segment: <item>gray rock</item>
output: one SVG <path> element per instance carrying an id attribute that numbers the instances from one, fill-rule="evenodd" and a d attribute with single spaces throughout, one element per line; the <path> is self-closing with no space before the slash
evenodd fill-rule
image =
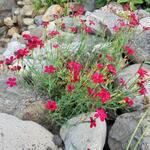
<path id="1" fill-rule="evenodd" d="M 5 26 L 1 27 L 0 28 L 0 37 L 4 36 L 5 35 L 7 31 L 7 27 Z"/>
<path id="2" fill-rule="evenodd" d="M 108 36 L 112 35 L 113 34 L 114 34 L 113 28 L 116 24 L 117 26 L 118 20 L 118 19 L 122 19 L 120 17 L 112 13 L 107 11 L 102 11 L 101 9 L 97 9 L 99 10 L 95 10 L 94 12 L 89 12 L 87 11 L 85 15 L 86 17 L 86 25 L 88 26 L 95 31 L 96 34 L 106 34 Z M 96 25 L 90 24 L 90 21 L 93 21 L 95 24 Z"/>
<path id="3" fill-rule="evenodd" d="M 6 50 L 3 54 L 3 55 L 5 58 L 9 58 L 10 56 L 14 56 L 14 52 L 20 49 L 25 47 L 25 45 L 20 43 L 21 42 L 19 42 L 15 40 L 13 41 L 12 41 L 9 43 L 8 44 Z"/>
<path id="4" fill-rule="evenodd" d="M 4 19 L 4 24 L 9 27 L 13 26 L 14 23 L 11 17 L 7 17 L 5 18 Z"/>
<path id="5" fill-rule="evenodd" d="M 138 123 L 141 118 L 143 113 L 139 112 L 134 112 L 132 113 L 127 113 L 122 115 L 117 118 L 114 124 L 111 129 L 110 133 L 109 134 L 108 142 L 110 149 L 111 150 L 126 150 L 128 143 L 135 129 L 138 124 Z M 150 128 L 149 128 L 145 131 L 145 129 L 149 124 L 150 113 L 149 111 L 147 115 L 144 119 L 138 129 L 132 141 L 129 149 L 133 150 L 134 149 L 136 144 L 142 135 L 144 131 L 146 132 L 145 133 L 142 140 L 139 144 L 137 148 L 137 150 L 150 150 Z"/>
<path id="6" fill-rule="evenodd" d="M 0 0 L 0 8 L 1 12 L 3 10 L 11 10 L 13 6 L 14 8 L 16 5 L 15 0 Z"/>
<path id="7" fill-rule="evenodd" d="M 142 9 L 139 9 L 135 11 L 135 12 L 139 19 L 146 18 L 146 17 L 150 17 L 150 13 Z"/>
<path id="8" fill-rule="evenodd" d="M 131 86 L 131 84 L 135 81 L 137 76 L 136 74 L 141 65 L 139 64 L 136 64 L 132 65 L 128 67 L 127 67 L 120 72 L 117 77 L 117 81 L 115 81 L 119 83 L 119 81 L 122 77 L 125 82 L 127 87 Z M 133 107 L 137 110 L 140 110 L 144 108 L 144 103 L 145 97 L 140 95 L 136 95 L 138 96 L 134 96 L 134 103 Z M 146 90 L 147 88 L 147 92 L 146 96 L 149 97 L 150 95 L 150 82 L 148 81 L 145 85 Z M 150 65 L 143 65 L 142 68 L 146 70 L 149 74 L 150 76 Z"/>
<path id="9" fill-rule="evenodd" d="M 95 10 L 96 6 L 96 0 L 84 0 L 84 3 L 83 4 L 86 11 L 91 11 Z"/>
<path id="10" fill-rule="evenodd" d="M 83 115 L 79 115 L 81 116 L 78 116 L 69 120 L 66 124 L 66 125 L 63 126 L 60 131 L 61 138 L 63 139 L 65 146 L 65 150 L 87 150 L 88 148 L 92 150 L 103 150 L 104 144 L 105 144 L 106 134 L 106 121 L 102 122 L 98 119 L 96 120 L 97 124 L 98 125 L 94 128 L 90 128 L 90 123 L 86 121 L 90 121 L 89 116 Z M 80 121 L 84 118 L 85 118 L 84 122 Z M 90 115 L 93 116 L 93 114 Z"/>
<path id="11" fill-rule="evenodd" d="M 0 114 L 0 121 L 1 119 L 0 130 L 1 135 L 0 142 L 0 149 L 3 150 L 25 150 L 29 149 L 44 150 L 58 150 L 58 149 L 53 142 L 53 135 L 48 131 L 41 126 L 31 121 L 23 121 L 13 116 L 7 114 L 1 113 Z"/>
<path id="12" fill-rule="evenodd" d="M 38 26 L 42 25 L 42 21 L 43 23 L 42 19 L 42 15 L 38 16 L 37 15 L 34 19 L 34 23 Z"/>
<path id="13" fill-rule="evenodd" d="M 34 23 L 34 19 L 30 18 L 24 18 L 23 21 L 24 25 L 28 25 L 27 26 L 35 24 Z"/>
<path id="14" fill-rule="evenodd" d="M 142 26 L 143 27 L 149 27 L 150 29 L 150 17 L 147 17 L 140 20 L 140 25 L 136 30 L 134 34 L 133 32 L 133 35 L 128 44 L 129 44 L 131 48 L 135 51 L 135 56 L 132 58 L 134 62 L 140 63 L 144 61 L 146 61 L 150 62 L 150 30 L 143 30 Z"/>
<path id="15" fill-rule="evenodd" d="M 14 75 L 8 75 L 4 74 L 6 75 L 1 75 L 0 82 L 0 91 L 1 89 L 0 98 L 0 112 L 5 113 L 6 113 L 17 116 L 17 117 L 22 118 L 24 113 L 24 109 L 28 106 L 33 102 L 36 100 L 34 95 L 28 90 L 18 85 L 15 87 L 11 88 L 10 89 L 6 83 L 8 78 L 10 77 L 14 77 Z"/>

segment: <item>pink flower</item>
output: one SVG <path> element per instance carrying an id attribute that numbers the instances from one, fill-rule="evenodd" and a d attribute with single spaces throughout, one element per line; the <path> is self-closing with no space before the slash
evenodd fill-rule
<path id="1" fill-rule="evenodd" d="M 57 109 L 57 103 L 54 101 L 47 101 L 46 105 L 45 103 L 45 108 L 49 110 L 53 111 Z"/>
<path id="2" fill-rule="evenodd" d="M 44 71 L 46 73 L 54 74 L 56 70 L 56 68 L 52 65 L 48 66 L 45 66 Z"/>
<path id="3" fill-rule="evenodd" d="M 9 57 L 11 58 L 6 58 L 5 63 L 6 65 L 10 65 L 14 62 L 15 58 L 12 56 Z"/>
<path id="4" fill-rule="evenodd" d="M 141 68 L 139 68 L 138 72 L 137 72 L 141 78 L 145 78 L 143 77 L 148 76 L 148 72 L 145 70 Z"/>
<path id="5" fill-rule="evenodd" d="M 73 33 L 77 33 L 78 29 L 77 27 L 71 27 L 70 29 Z"/>
<path id="6" fill-rule="evenodd" d="M 108 91 L 103 88 L 101 90 L 97 95 L 98 96 L 101 98 L 102 103 L 104 103 L 108 102 L 111 98 L 110 92 Z"/>
<path id="7" fill-rule="evenodd" d="M 61 34 L 56 30 L 51 31 L 49 34 L 52 38 L 53 37 Z"/>
<path id="8" fill-rule="evenodd" d="M 115 25 L 113 28 L 114 32 L 119 32 L 120 28 L 119 27 Z"/>
<path id="9" fill-rule="evenodd" d="M 100 69 L 104 67 L 104 65 L 99 63 L 98 65 L 97 63 L 97 68 Z"/>
<path id="10" fill-rule="evenodd" d="M 8 81 L 5 83 L 11 87 L 13 87 L 17 85 L 16 82 L 16 78 L 14 77 L 12 78 L 8 78 Z"/>
<path id="11" fill-rule="evenodd" d="M 108 64 L 107 67 L 109 71 L 115 75 L 116 75 L 116 69 L 112 64 Z"/>
<path id="12" fill-rule="evenodd" d="M 74 15 L 75 16 L 79 16 L 83 15 L 85 11 L 84 7 L 81 6 L 78 10 Z M 73 8 L 72 7 L 72 9 L 73 9 Z"/>
<path id="13" fill-rule="evenodd" d="M 95 110 L 97 111 L 96 112 L 94 116 L 94 117 L 98 118 L 102 121 L 104 121 L 107 117 L 107 115 L 104 109 L 100 108 L 99 108 Z"/>
<path id="14" fill-rule="evenodd" d="M 146 95 L 147 93 L 147 91 L 145 87 L 143 86 L 142 86 L 139 91 L 140 94 L 142 95 Z"/>
<path id="15" fill-rule="evenodd" d="M 96 120 L 91 117 L 90 118 L 90 128 L 96 127 Z"/>
<path id="16" fill-rule="evenodd" d="M 122 78 L 120 78 L 119 83 L 123 86 L 127 85 L 126 84 L 125 82 L 127 82 Z"/>
<path id="17" fill-rule="evenodd" d="M 27 40 L 31 39 L 31 35 L 29 34 L 23 34 L 23 38 L 26 40 Z"/>
<path id="18" fill-rule="evenodd" d="M 96 97 L 96 93 L 95 89 L 89 87 L 87 88 L 89 96 L 91 96 Z"/>
<path id="19" fill-rule="evenodd" d="M 89 27 L 85 26 L 84 28 L 83 26 L 83 30 L 87 33 L 93 33 L 93 30 Z"/>
<path id="20" fill-rule="evenodd" d="M 42 24 L 42 25 L 45 29 L 49 24 L 48 20 L 47 22 L 43 21 Z"/>
<path id="21" fill-rule="evenodd" d="M 22 58 L 21 59 L 24 57 L 28 56 L 29 52 L 27 49 L 28 48 L 24 48 L 20 49 L 17 51 L 16 58 L 18 59 Z"/>
<path id="22" fill-rule="evenodd" d="M 70 92 L 71 92 L 75 89 L 74 85 L 68 85 L 67 87 L 67 91 Z"/>
<path id="23" fill-rule="evenodd" d="M 109 61 L 114 61 L 114 57 L 110 56 L 112 55 L 107 54 L 106 57 Z"/>
<path id="24" fill-rule="evenodd" d="M 89 20 L 89 24 L 91 25 L 95 25 L 95 22 L 93 20 Z"/>
<path id="25" fill-rule="evenodd" d="M 92 75 L 92 79 L 94 83 L 104 83 L 104 78 L 103 74 L 101 74 L 97 72 Z"/>
<path id="26" fill-rule="evenodd" d="M 73 76 L 72 82 L 78 82 L 80 78 L 79 79 L 80 73 L 80 69 L 81 71 L 82 65 L 80 63 L 73 61 L 70 62 L 69 61 L 67 67 L 69 68 L 70 72 Z"/>
<path id="27" fill-rule="evenodd" d="M 135 13 L 131 13 L 130 18 L 129 26 L 134 27 L 139 25 L 139 21 L 138 18 Z"/>
<path id="28" fill-rule="evenodd" d="M 57 44 L 53 44 L 53 48 L 57 49 L 58 47 L 59 49 L 59 45 Z"/>
<path id="29" fill-rule="evenodd" d="M 135 51 L 133 49 L 126 45 L 125 47 L 124 45 L 124 48 L 127 52 L 129 55 L 134 55 L 135 53 Z"/>
<path id="30" fill-rule="evenodd" d="M 134 103 L 134 101 L 128 97 L 125 97 L 124 99 L 126 103 L 128 103 L 129 106 L 132 106 Z"/>

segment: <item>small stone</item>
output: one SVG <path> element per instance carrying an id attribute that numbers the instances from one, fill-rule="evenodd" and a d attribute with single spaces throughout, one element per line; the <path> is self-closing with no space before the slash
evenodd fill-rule
<path id="1" fill-rule="evenodd" d="M 22 8 L 23 10 L 23 12 L 24 16 L 31 17 L 32 17 L 32 16 L 34 12 L 34 10 L 33 5 L 26 5 Z"/>
<path id="2" fill-rule="evenodd" d="M 15 15 L 19 15 L 20 12 L 20 8 L 17 8 L 14 13 Z"/>
<path id="3" fill-rule="evenodd" d="M 17 16 L 15 15 L 13 15 L 12 18 L 14 24 L 17 23 Z"/>
<path id="4" fill-rule="evenodd" d="M 12 21 L 11 17 L 8 17 L 4 18 L 4 24 L 9 27 L 13 26 L 13 19 Z"/>
<path id="5" fill-rule="evenodd" d="M 135 13 L 138 17 L 140 19 L 148 17 L 150 17 L 150 13 L 142 9 L 137 9 L 135 12 Z"/>
<path id="6" fill-rule="evenodd" d="M 6 26 L 2 26 L 4 27 L 0 27 L 0 37 L 6 34 L 7 28 Z"/>
<path id="7" fill-rule="evenodd" d="M 25 5 L 24 1 L 19 1 L 18 0 L 17 5 L 21 6 L 21 7 Z"/>
<path id="8" fill-rule="evenodd" d="M 58 17 L 62 16 L 64 11 L 62 7 L 59 5 L 53 5 L 49 7 L 45 13 L 42 18 L 43 21 L 50 21 L 54 20 L 54 15 L 57 15 Z"/>
<path id="9" fill-rule="evenodd" d="M 9 29 L 7 35 L 10 37 L 12 37 L 14 34 L 19 32 L 19 29 L 17 27 L 13 27 Z"/>
<path id="10" fill-rule="evenodd" d="M 45 7 L 43 7 L 39 9 L 38 14 L 39 15 L 44 15 L 45 12 L 47 8 Z"/>
<path id="11" fill-rule="evenodd" d="M 43 23 L 42 19 L 42 15 L 38 16 L 37 15 L 34 19 L 35 24 L 38 26 L 42 25 L 42 21 Z"/>
<path id="12" fill-rule="evenodd" d="M 33 29 L 37 27 L 34 23 L 33 25 L 29 25 L 28 28 L 28 30 Z"/>
<path id="13" fill-rule="evenodd" d="M 34 23 L 34 19 L 30 18 L 24 18 L 23 21 L 24 24 L 30 26 L 28 25 L 33 25 Z"/>
<path id="14" fill-rule="evenodd" d="M 86 11 L 91 11 L 95 10 L 96 6 L 96 0 L 84 0 L 84 3 L 83 4 Z"/>

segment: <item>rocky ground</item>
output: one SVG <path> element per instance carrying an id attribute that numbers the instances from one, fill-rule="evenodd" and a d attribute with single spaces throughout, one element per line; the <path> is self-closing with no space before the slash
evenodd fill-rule
<path id="1" fill-rule="evenodd" d="M 52 130 L 52 128 L 50 124 L 46 122 L 44 106 L 44 103 L 40 97 L 37 97 L 36 93 L 32 93 L 25 88 L 18 86 L 12 89 L 6 86 L 5 81 L 8 75 L 1 75 L 0 78 L 0 150 L 63 150 L 61 149 L 70 150 L 85 150 L 85 147 L 89 146 L 89 150 L 102 150 L 105 144 L 106 134 L 106 123 L 99 123 L 95 129 L 90 130 L 86 123 L 80 123 L 81 116 L 75 117 L 67 122 L 74 127 L 63 126 L 59 134 Z M 0 58 L 7 58 L 13 55 L 16 50 L 25 46 L 21 34 L 28 33 L 38 36 L 40 39 L 44 34 L 44 29 L 42 25 L 42 21 L 50 21 L 50 25 L 47 29 L 47 33 L 56 28 L 56 25 L 60 20 L 65 23 L 68 28 L 72 26 L 78 26 L 77 22 L 68 16 L 63 16 L 64 10 L 60 5 L 53 5 L 48 8 L 44 7 L 37 12 L 35 12 L 32 0 L 2 0 L 0 3 Z M 86 13 L 82 18 L 86 23 L 86 25 L 92 28 L 94 32 L 85 42 L 88 50 L 86 51 L 109 44 L 100 37 L 95 36 L 96 33 L 101 33 L 105 30 L 105 36 L 111 37 L 114 33 L 113 29 L 118 19 L 125 19 L 120 17 L 119 14 L 123 9 L 121 5 L 113 2 L 101 8 L 96 10 L 94 6 L 94 1 L 88 1 L 85 3 Z M 135 126 L 136 126 L 144 108 L 149 107 L 150 101 L 150 82 L 147 85 L 148 92 L 146 97 L 136 97 L 134 106 L 137 110 L 136 112 L 123 114 L 117 118 L 108 135 L 108 143 L 110 147 L 110 150 L 125 150 L 125 146 L 133 131 Z M 129 66 L 119 73 L 117 77 L 118 81 L 122 77 L 127 80 L 135 74 L 141 62 L 150 62 L 150 30 L 143 30 L 143 27 L 150 28 L 150 14 L 143 10 L 137 10 L 136 13 L 140 21 L 140 23 L 129 42 L 130 46 L 135 50 L 135 54 L 134 58 L 130 58 L 134 64 Z M 69 33 L 66 31 L 61 31 L 66 37 L 74 39 L 72 41 L 71 50 L 73 51 L 79 47 L 80 43 L 80 32 L 76 35 Z M 147 135 L 143 137 L 143 142 L 139 145 L 138 150 L 150 150 L 150 131 L 147 131 Z M 143 129 L 149 122 L 149 115 L 148 115 L 139 129 L 133 143 L 138 141 L 138 136 L 142 133 Z M 150 73 L 150 67 L 148 64 L 143 67 Z M 54 15 L 61 17 L 56 22 L 54 19 Z M 89 22 L 93 19 L 96 24 L 94 26 Z M 78 5 L 71 3 L 75 9 Z M 51 132 L 47 131 L 51 128 Z M 66 47 L 65 42 L 63 46 Z"/>

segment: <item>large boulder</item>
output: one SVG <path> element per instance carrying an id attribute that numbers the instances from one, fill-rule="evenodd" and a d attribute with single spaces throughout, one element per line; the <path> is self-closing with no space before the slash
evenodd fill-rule
<path id="1" fill-rule="evenodd" d="M 144 61 L 150 62 L 150 41 L 149 43 L 150 39 L 150 30 L 144 30 L 142 27 L 150 28 L 150 17 L 145 17 L 147 18 L 144 18 L 140 20 L 140 24 L 137 28 L 135 32 L 134 32 L 132 37 L 130 41 L 129 42 L 130 47 L 135 51 L 135 56 L 132 58 L 130 58 L 134 60 L 133 61 L 140 63 Z"/>
<path id="2" fill-rule="evenodd" d="M 7 10 L 5 11 L 9 10 L 12 10 L 13 7 L 17 5 L 16 4 L 15 0 L 0 0 L 0 10 L 2 11 L 3 10 Z"/>
<path id="3" fill-rule="evenodd" d="M 3 150 L 25 150 L 29 149 L 42 150 L 58 150 L 57 146 L 53 143 L 53 135 L 48 131 L 41 126 L 31 121 L 23 121 L 13 116 L 7 114 L 1 113 L 0 114 L 0 134 L 0 149 Z"/>
<path id="4" fill-rule="evenodd" d="M 106 122 L 101 122 L 98 118 L 96 122 L 97 124 L 98 125 L 94 128 L 90 128 L 90 121 L 89 123 L 90 118 L 84 114 L 79 116 L 78 116 L 71 119 L 61 128 L 60 133 L 62 139 L 63 139 L 65 146 L 65 150 L 85 150 L 89 149 L 94 150 L 103 150 L 104 144 L 105 144 L 106 134 Z M 81 120 L 83 119 L 84 121 Z"/>
<path id="5" fill-rule="evenodd" d="M 0 112 L 2 113 L 6 113 L 17 116 L 17 117 L 22 118 L 24 113 L 24 111 L 23 110 L 33 102 L 36 100 L 35 97 L 31 91 L 24 88 L 20 86 L 19 85 L 19 84 L 15 87 L 10 88 L 6 83 L 8 78 L 11 77 L 15 77 L 11 75 L 9 75 L 3 74 L 5 75 L 0 75 Z"/>
<path id="6" fill-rule="evenodd" d="M 114 32 L 113 28 L 116 24 L 117 26 L 118 20 L 122 19 L 122 18 L 115 14 L 106 10 L 98 9 L 93 12 L 91 12 L 87 11 L 85 15 L 86 17 L 86 25 L 93 29 L 93 31 L 97 34 L 106 34 L 108 36 L 112 36 L 110 35 L 114 34 Z M 91 21 L 95 22 L 94 23 L 94 24 L 92 23 L 91 25 Z"/>
<path id="7" fill-rule="evenodd" d="M 110 150 L 126 150 L 128 143 L 134 131 L 137 126 L 139 121 L 141 118 L 143 114 L 144 113 L 138 112 L 134 112 L 132 113 L 127 113 L 122 115 L 117 118 L 109 133 L 108 143 L 110 148 Z M 136 150 L 150 150 L 150 130 L 149 126 L 146 130 L 147 125 L 148 127 L 149 125 L 150 112 L 148 112 L 148 113 L 140 125 L 130 145 L 130 148 L 128 148 L 132 150 L 136 147 L 135 146 L 140 139 L 143 133 L 144 131 L 145 133 Z"/>
<path id="8" fill-rule="evenodd" d="M 117 76 L 116 84 L 119 86 L 120 85 L 119 80 L 120 82 L 121 78 L 125 81 L 126 85 L 126 87 L 130 87 L 131 86 L 134 81 L 135 83 L 135 81 L 137 77 L 137 73 L 138 69 L 141 67 L 141 64 L 133 64 L 135 65 L 131 65 L 122 70 Z M 146 87 L 147 91 L 146 95 L 144 95 L 146 96 L 141 95 L 134 96 L 134 103 L 133 107 L 137 110 L 140 110 L 144 108 L 145 106 L 144 107 L 145 96 L 149 98 L 150 94 L 150 83 L 149 81 L 145 84 L 145 89 Z M 148 65 L 144 64 L 142 67 L 143 69 L 147 71 L 150 76 L 150 65 Z"/>

